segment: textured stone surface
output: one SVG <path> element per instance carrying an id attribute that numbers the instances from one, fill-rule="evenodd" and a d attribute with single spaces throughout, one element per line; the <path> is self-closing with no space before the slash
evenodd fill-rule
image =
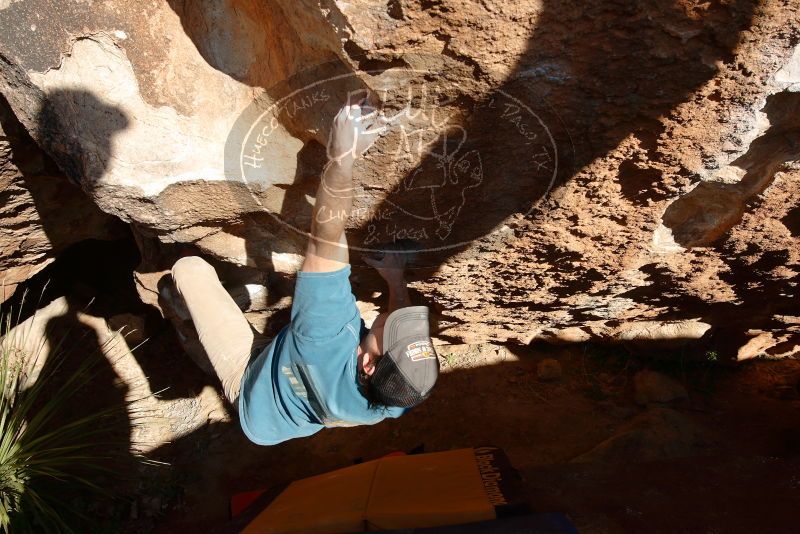
<path id="1" fill-rule="evenodd" d="M 798 261 L 798 120 L 800 69 L 798 2 L 664 2 L 438 1 L 293 1 L 147 2 L 59 3 L 58 16 L 38 17 L 55 6 L 48 0 L 13 2 L 0 11 L 0 89 L 33 137 L 103 210 L 131 223 L 145 248 L 138 278 L 144 299 L 155 302 L 158 280 L 175 256 L 169 244 L 182 242 L 236 270 L 269 272 L 270 282 L 296 269 L 304 238 L 289 228 L 307 229 L 331 114 L 349 89 L 394 87 L 406 75 L 415 89 L 440 87 L 434 105 L 452 121 L 421 141 L 427 150 L 416 160 L 398 130 L 381 139 L 356 170 L 361 193 L 349 240 L 355 252 L 377 234 L 384 240 L 402 231 L 441 251 L 424 255 L 413 287 L 436 308 L 441 338 L 468 342 L 621 340 L 634 345 L 656 341 L 665 349 L 703 336 L 733 354 L 754 337 L 796 347 Z M 256 96 L 266 106 L 305 83 L 340 75 L 313 100 L 281 113 L 263 147 L 258 178 L 244 182 L 226 163 L 226 144 L 240 114 Z M 520 98 L 538 119 L 526 138 L 508 103 L 493 107 L 505 94 Z M 378 285 L 357 270 L 355 287 L 368 298 Z M 321 63 L 322 68 L 281 85 L 289 77 Z M 443 187 L 434 191 L 432 182 L 444 172 Z M 384 100 L 391 111 L 399 101 L 394 94 Z M 410 206 L 428 209 L 404 216 Z"/>
<path id="2" fill-rule="evenodd" d="M 17 286 L 47 266 L 61 250 L 73 243 L 87 238 L 110 239 L 123 235 L 124 227 L 118 220 L 102 211 L 75 185 L 70 182 L 28 135 L 13 115 L 5 102 L 0 97 L 0 200 L 0 286 L 0 303 L 14 295 Z"/>
<path id="3" fill-rule="evenodd" d="M 562 367 L 558 360 L 551 358 L 547 358 L 537 363 L 537 378 L 541 381 L 545 382 L 556 381 L 560 379 L 562 375 Z"/>
<path id="4" fill-rule="evenodd" d="M 648 370 L 638 371 L 634 378 L 635 399 L 637 404 L 644 405 L 651 403 L 666 403 L 674 401 L 688 399 L 688 393 L 685 387 L 680 383 L 668 376 L 658 372 Z"/>
<path id="5" fill-rule="evenodd" d="M 103 318 L 85 312 L 85 303 L 77 307 L 62 296 L 38 310 L 33 316 L 19 324 L 0 339 L 0 346 L 20 358 L 23 388 L 54 371 L 50 367 L 69 358 L 71 354 L 83 353 L 99 360 L 94 369 L 97 377 L 100 370 L 109 369 L 115 378 L 115 389 L 126 403 L 132 418 L 138 422 L 131 427 L 131 449 L 146 453 L 160 445 L 179 438 L 211 422 L 228 421 L 229 417 L 222 399 L 214 388 L 206 387 L 192 398 L 162 399 L 152 390 L 148 379 L 132 351 L 137 343 L 126 335 L 127 328 L 120 332 L 118 327 L 134 325 L 136 321 L 130 317 L 116 316 L 111 324 Z M 102 389 L 105 385 L 94 383 L 106 396 L 110 391 Z M 107 398 L 107 402 L 113 402 L 113 398 Z"/>
<path id="6" fill-rule="evenodd" d="M 575 458 L 573 462 L 626 463 L 654 461 L 701 454 L 709 441 L 702 429 L 686 416 L 677 411 L 665 408 L 651 408 L 627 422 L 617 434 L 602 442 L 591 450 Z"/>

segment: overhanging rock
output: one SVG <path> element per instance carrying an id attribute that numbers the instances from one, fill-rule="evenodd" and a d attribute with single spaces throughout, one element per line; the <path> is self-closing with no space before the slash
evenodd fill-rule
<path id="1" fill-rule="evenodd" d="M 230 0 L 208 3 L 111 1 L 91 8 L 83 2 L 66 2 L 47 18 L 48 0 L 9 3 L 0 13 L 1 90 L 33 137 L 102 210 L 131 223 L 144 246 L 143 272 L 162 273 L 174 255 L 169 244 L 186 243 L 230 268 L 290 274 L 297 268 L 332 115 L 351 89 L 369 88 L 393 115 L 406 114 L 356 168 L 359 193 L 349 238 L 354 254 L 391 238 L 412 237 L 425 245 L 415 287 L 437 309 L 441 337 L 465 341 L 504 341 L 616 339 L 635 321 L 658 341 L 673 332 L 713 335 L 739 347 L 748 341 L 747 330 L 786 332 L 784 317 L 795 317 L 798 267 L 798 159 L 796 115 L 798 3 L 781 5 L 633 2 L 608 9 L 593 2 L 465 2 L 283 1 Z M 356 288 L 368 297 L 375 287 L 365 272 Z M 158 276 L 144 277 L 143 294 L 153 295 Z"/>

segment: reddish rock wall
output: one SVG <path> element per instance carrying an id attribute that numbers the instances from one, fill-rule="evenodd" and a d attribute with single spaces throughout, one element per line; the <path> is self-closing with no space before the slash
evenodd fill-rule
<path id="1" fill-rule="evenodd" d="M 414 287 L 437 310 L 441 338 L 467 341 L 608 340 L 669 345 L 701 336 L 741 357 L 788 354 L 798 348 L 798 123 L 800 72 L 798 1 L 604 2 L 405 0 L 166 2 L 107 2 L 91 10 L 84 2 L 59 3 L 58 16 L 39 17 L 56 8 L 45 0 L 12 3 L 0 11 L 0 88 L 25 127 L 72 180 L 77 180 L 101 209 L 132 224 L 146 254 L 139 278 L 144 298 L 154 301 L 157 279 L 174 256 L 170 243 L 190 243 L 241 281 L 268 270 L 273 282 L 296 269 L 327 137 L 327 123 L 348 90 L 368 87 L 390 112 L 418 111 L 380 140 L 356 169 L 360 192 L 349 240 L 355 252 L 401 234 L 420 240 L 426 249 Z M 257 153 L 247 153 L 249 127 L 276 116 Z M 355 284 L 368 293 L 372 279 L 358 270 Z M 250 154 L 259 165 L 249 175 L 241 157 Z"/>

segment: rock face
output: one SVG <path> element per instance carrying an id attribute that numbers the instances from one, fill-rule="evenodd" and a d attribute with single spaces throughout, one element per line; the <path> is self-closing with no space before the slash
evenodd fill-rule
<path id="1" fill-rule="evenodd" d="M 644 370 L 639 372 L 634 376 L 635 398 L 636 404 L 645 405 L 652 403 L 668 403 L 674 401 L 688 399 L 688 393 L 685 387 L 680 383 L 668 376 L 658 372 L 648 370 Z"/>
<path id="2" fill-rule="evenodd" d="M 34 142 L 12 114 L 5 101 L 0 97 L 0 189 L 2 193 L 0 242 L 0 304 L 12 296 L 18 284 L 25 281 L 51 263 L 58 252 L 73 243 L 89 238 L 112 239 L 124 235 L 124 224 L 99 209 L 75 184 L 70 183 L 50 159 Z"/>
<path id="3" fill-rule="evenodd" d="M 556 381 L 560 379 L 562 375 L 562 365 L 555 359 L 551 358 L 547 358 L 537 363 L 537 378 L 541 381 L 545 382 Z"/>
<path id="4" fill-rule="evenodd" d="M 53 366 L 62 365 L 62 375 L 68 376 L 76 368 L 64 363 L 76 354 L 82 354 L 84 358 L 95 358 L 93 386 L 101 391 L 108 403 L 125 402 L 131 419 L 138 423 L 131 425 L 131 449 L 145 454 L 162 444 L 179 438 L 211 422 L 230 420 L 223 401 L 213 388 L 205 388 L 193 398 L 161 399 L 151 388 L 150 383 L 134 353 L 136 343 L 134 339 L 138 320 L 133 316 L 116 316 L 111 324 L 103 318 L 86 312 L 86 302 L 74 303 L 61 296 L 0 337 L 0 347 L 13 358 L 20 358 L 22 389 L 26 389 L 43 375 L 52 381 Z M 113 388 L 102 383 L 103 377 L 113 379 Z"/>
<path id="5" fill-rule="evenodd" d="M 666 408 L 650 408 L 630 420 L 613 436 L 589 451 L 573 459 L 573 462 L 623 463 L 656 461 L 671 458 L 702 454 L 704 448 L 708 443 L 708 438 L 704 435 L 704 431 L 691 420 L 679 412 Z"/>
<path id="6" fill-rule="evenodd" d="M 349 240 L 356 265 L 358 252 L 398 238 L 417 239 L 424 249 L 414 288 L 436 308 L 441 338 L 470 342 L 618 340 L 638 344 L 656 341 L 667 347 L 706 335 L 736 350 L 755 336 L 780 342 L 756 344 L 759 354 L 790 354 L 798 349 L 797 306 L 800 217 L 798 146 L 800 95 L 800 3 L 615 1 L 610 3 L 532 1 L 278 0 L 166 1 L 85 3 L 34 0 L 8 3 L 0 11 L 0 87 L 20 121 L 57 164 L 104 211 L 132 224 L 145 256 L 138 277 L 143 298 L 155 303 L 158 281 L 175 256 L 172 244 L 185 243 L 249 279 L 261 271 L 274 282 L 297 269 L 325 151 L 328 123 L 350 90 L 368 89 L 396 121 L 356 168 L 358 187 Z M 355 287 L 367 297 L 379 286 L 357 269 Z"/>

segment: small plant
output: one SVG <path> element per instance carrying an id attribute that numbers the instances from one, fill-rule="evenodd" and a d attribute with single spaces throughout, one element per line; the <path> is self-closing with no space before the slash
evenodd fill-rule
<path id="1" fill-rule="evenodd" d="M 717 362 L 718 360 L 718 353 L 714 350 L 708 350 L 705 355 L 708 362 Z"/>
<path id="2" fill-rule="evenodd" d="M 35 376 L 38 354 L 31 354 L 26 347 L 37 346 L 41 349 L 43 342 L 26 343 L 25 334 L 11 329 L 11 315 L 1 315 L 0 344 L 0 469 L 0 529 L 4 532 L 64 532 L 85 531 L 91 520 L 75 508 L 75 495 L 93 498 L 110 497 L 110 493 L 98 481 L 100 477 L 111 473 L 118 478 L 119 474 L 114 468 L 122 456 L 129 456 L 126 441 L 123 448 L 108 432 L 115 427 L 130 405 L 117 405 L 87 415 L 72 417 L 64 411 L 65 403 L 92 380 L 97 373 L 97 363 L 103 354 L 83 354 L 80 365 L 73 371 L 60 370 L 64 359 L 63 343 L 66 337 L 50 349 L 47 365 Z"/>

